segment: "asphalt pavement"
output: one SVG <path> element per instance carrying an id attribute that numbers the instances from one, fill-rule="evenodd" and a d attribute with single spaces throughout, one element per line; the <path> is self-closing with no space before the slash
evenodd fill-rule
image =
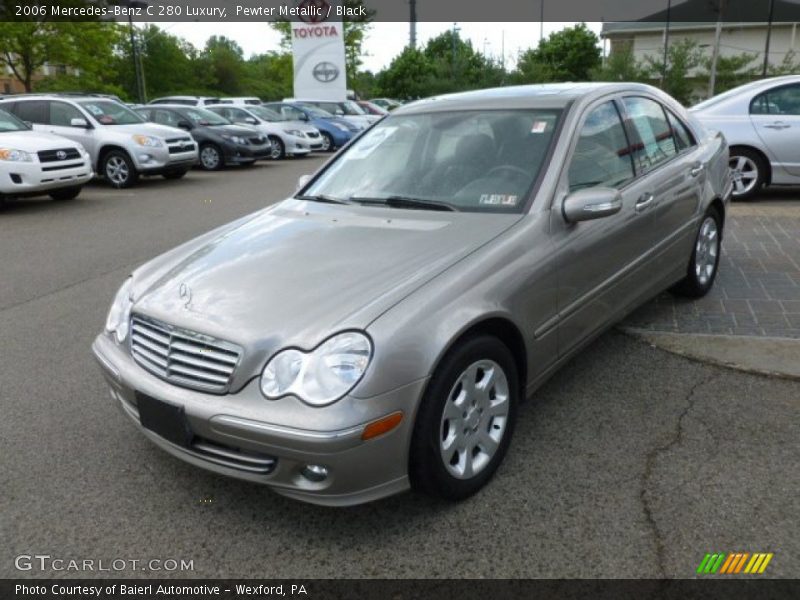
<path id="1" fill-rule="evenodd" d="M 133 267 L 191 237 L 282 198 L 293 190 L 298 177 L 313 170 L 321 161 L 311 157 L 216 173 L 191 172 L 183 181 L 145 180 L 138 188 L 119 192 L 94 183 L 74 202 L 13 201 L 0 215 L 0 540 L 0 577 L 161 576 L 170 573 L 135 570 L 96 572 L 15 570 L 15 556 L 41 553 L 65 560 L 193 560 L 193 571 L 172 573 L 182 577 L 691 577 L 706 552 L 774 552 L 765 576 L 796 577 L 800 574 L 800 443 L 800 383 L 743 373 L 684 359 L 614 331 L 603 336 L 551 379 L 522 410 L 511 449 L 495 479 L 480 494 L 461 504 L 446 504 L 412 493 L 349 509 L 321 508 L 282 498 L 266 488 L 213 475 L 172 458 L 141 437 L 110 399 L 89 347 L 101 328 L 113 293 Z"/>

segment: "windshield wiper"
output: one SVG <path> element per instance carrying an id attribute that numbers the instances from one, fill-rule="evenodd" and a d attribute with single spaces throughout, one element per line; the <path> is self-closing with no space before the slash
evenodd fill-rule
<path id="1" fill-rule="evenodd" d="M 397 195 L 372 198 L 368 197 L 350 197 L 349 201 L 361 204 L 378 205 L 382 205 L 393 208 L 403 208 L 455 212 L 460 210 L 458 208 L 449 203 Z"/>
<path id="2" fill-rule="evenodd" d="M 295 196 L 296 199 L 319 202 L 323 203 L 336 204 L 349 204 L 353 203 L 350 200 L 339 198 L 333 196 L 322 194 L 316 195 L 301 195 Z"/>

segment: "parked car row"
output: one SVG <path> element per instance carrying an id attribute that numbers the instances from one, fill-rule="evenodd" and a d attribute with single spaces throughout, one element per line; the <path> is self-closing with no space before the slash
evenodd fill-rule
<path id="1" fill-rule="evenodd" d="M 251 164 L 258 160 L 300 156 L 316 151 L 330 152 L 343 146 L 365 128 L 309 105 L 276 102 L 271 106 L 255 105 L 249 97 L 228 99 L 189 97 L 158 99 L 147 105 L 130 107 L 111 97 L 89 94 L 60 93 L 56 94 L 24 94 L 0 98 L 0 198 L 50 194 L 54 199 L 76 198 L 84 184 L 96 174 L 114 187 L 125 188 L 135 185 L 140 177 L 159 175 L 169 179 L 179 179 L 195 166 L 208 170 L 218 170 L 225 166 Z"/>

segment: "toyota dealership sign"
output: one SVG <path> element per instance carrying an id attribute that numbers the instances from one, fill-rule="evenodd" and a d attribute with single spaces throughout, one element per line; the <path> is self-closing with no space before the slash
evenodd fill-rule
<path id="1" fill-rule="evenodd" d="M 296 9 L 291 23 L 294 67 L 294 97 L 298 99 L 342 101 L 346 99 L 345 55 L 342 20 L 337 15 L 338 0 L 296 0 Z"/>

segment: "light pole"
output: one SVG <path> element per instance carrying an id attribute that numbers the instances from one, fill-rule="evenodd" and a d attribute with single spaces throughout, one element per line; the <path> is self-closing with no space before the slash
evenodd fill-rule
<path id="1" fill-rule="evenodd" d="M 771 35 L 771 30 L 774 13 L 774 0 L 770 0 L 766 38 L 762 73 L 762 77 L 766 78 L 769 64 L 769 58 Z"/>
<path id="2" fill-rule="evenodd" d="M 139 103 L 144 104 L 146 100 L 144 88 L 144 76 L 134 32 L 132 15 L 133 11 L 131 10 L 128 15 L 129 25 L 129 32 L 136 83 L 137 95 Z M 132 9 L 147 7 L 147 2 L 143 0 L 127 0 L 127 6 Z"/>
<path id="3" fill-rule="evenodd" d="M 724 14 L 725 0 L 719 0 L 719 8 L 718 19 L 716 25 L 714 41 L 712 49 L 712 56 L 710 68 L 709 86 L 708 97 L 710 98 L 714 96 L 718 60 L 719 56 L 720 42 Z"/>
<path id="4" fill-rule="evenodd" d="M 668 65 L 668 54 L 669 38 L 671 15 L 671 0 L 667 0 L 666 26 L 664 32 L 664 40 L 663 61 L 661 81 L 662 90 L 666 80 Z"/>
<path id="5" fill-rule="evenodd" d="M 454 21 L 452 31 L 452 67 L 453 77 L 455 77 L 456 71 L 456 40 L 460 29 Z"/>

